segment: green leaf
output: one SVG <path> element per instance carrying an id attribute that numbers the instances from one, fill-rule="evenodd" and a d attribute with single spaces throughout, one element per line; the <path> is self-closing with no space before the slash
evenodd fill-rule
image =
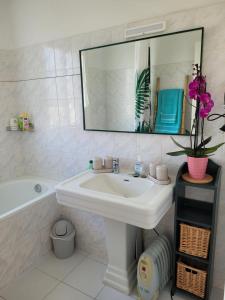
<path id="1" fill-rule="evenodd" d="M 141 115 L 143 115 L 148 105 L 149 105 L 151 93 L 150 86 L 150 70 L 149 68 L 145 68 L 137 78 L 136 90 L 135 109 L 135 116 L 137 120 L 140 119 Z"/>
<path id="2" fill-rule="evenodd" d="M 208 137 L 207 139 L 202 142 L 198 145 L 197 150 L 200 149 L 209 143 L 212 139 L 212 137 Z"/>
<path id="3" fill-rule="evenodd" d="M 137 86 L 137 90 L 141 87 L 142 87 L 146 80 L 147 82 L 147 79 L 149 83 L 150 76 L 150 72 L 149 68 L 145 68 L 147 69 L 144 69 L 138 78 L 137 84 L 136 88 Z"/>
<path id="4" fill-rule="evenodd" d="M 171 136 L 172 141 L 180 148 L 181 148 L 185 150 L 191 150 L 191 148 L 189 148 L 185 147 L 180 144 L 172 137 Z"/>
<path id="5" fill-rule="evenodd" d="M 167 155 L 174 156 L 179 156 L 187 154 L 188 153 L 184 150 L 180 150 L 182 151 L 168 152 Z"/>
<path id="6" fill-rule="evenodd" d="M 224 142 L 222 143 L 221 143 L 212 147 L 203 149 L 203 153 L 206 155 L 210 154 L 216 151 L 218 150 L 216 149 L 218 149 L 225 144 Z"/>

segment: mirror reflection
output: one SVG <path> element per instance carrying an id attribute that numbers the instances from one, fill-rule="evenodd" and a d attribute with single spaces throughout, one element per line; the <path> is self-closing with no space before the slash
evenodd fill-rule
<path id="1" fill-rule="evenodd" d="M 82 83 L 84 118 L 84 129 L 89 130 L 115 131 L 166 134 L 189 134 L 194 116 L 194 110 L 187 98 L 188 85 L 192 77 L 192 70 L 193 64 L 201 64 L 202 40 L 202 28 L 193 30 L 139 40 L 104 46 L 96 48 L 81 50 Z"/>

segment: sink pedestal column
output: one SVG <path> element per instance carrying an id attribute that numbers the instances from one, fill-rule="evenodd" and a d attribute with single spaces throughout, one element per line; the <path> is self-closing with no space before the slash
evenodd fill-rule
<path id="1" fill-rule="evenodd" d="M 108 255 L 109 262 L 103 282 L 108 285 L 124 293 L 129 294 L 131 293 L 136 283 L 137 264 L 136 257 L 136 244 L 137 236 L 140 234 L 141 230 L 134 226 L 117 221 L 105 218 L 106 232 L 106 239 Z"/>

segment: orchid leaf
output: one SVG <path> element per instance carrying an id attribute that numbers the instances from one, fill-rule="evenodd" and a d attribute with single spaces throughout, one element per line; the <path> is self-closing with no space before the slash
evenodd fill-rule
<path id="1" fill-rule="evenodd" d="M 197 150 L 200 149 L 209 143 L 212 139 L 212 137 L 209 137 L 203 141 L 198 145 Z"/>
<path id="2" fill-rule="evenodd" d="M 218 151 L 216 150 L 225 144 L 224 142 L 222 143 L 221 143 L 215 146 L 209 148 L 205 148 L 204 150 L 204 154 L 207 155 L 212 153 L 216 151 Z"/>
<path id="3" fill-rule="evenodd" d="M 184 150 L 179 151 L 171 152 L 167 153 L 167 155 L 174 156 L 179 156 L 187 154 L 188 153 Z"/>
<path id="4" fill-rule="evenodd" d="M 172 141 L 180 148 L 181 148 L 185 150 L 191 150 L 191 148 L 189 148 L 185 147 L 180 144 L 172 137 L 171 136 Z"/>

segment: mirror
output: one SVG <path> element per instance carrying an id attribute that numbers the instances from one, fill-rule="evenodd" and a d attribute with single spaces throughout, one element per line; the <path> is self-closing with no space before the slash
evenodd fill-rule
<path id="1" fill-rule="evenodd" d="M 202 59 L 203 35 L 203 28 L 189 30 L 115 44 L 80 50 L 81 70 L 84 122 L 84 129 L 89 130 L 165 134 L 179 134 L 186 135 L 190 133 L 195 110 L 187 99 L 188 89 L 188 85 L 192 78 L 192 65 L 198 63 L 201 67 Z"/>

